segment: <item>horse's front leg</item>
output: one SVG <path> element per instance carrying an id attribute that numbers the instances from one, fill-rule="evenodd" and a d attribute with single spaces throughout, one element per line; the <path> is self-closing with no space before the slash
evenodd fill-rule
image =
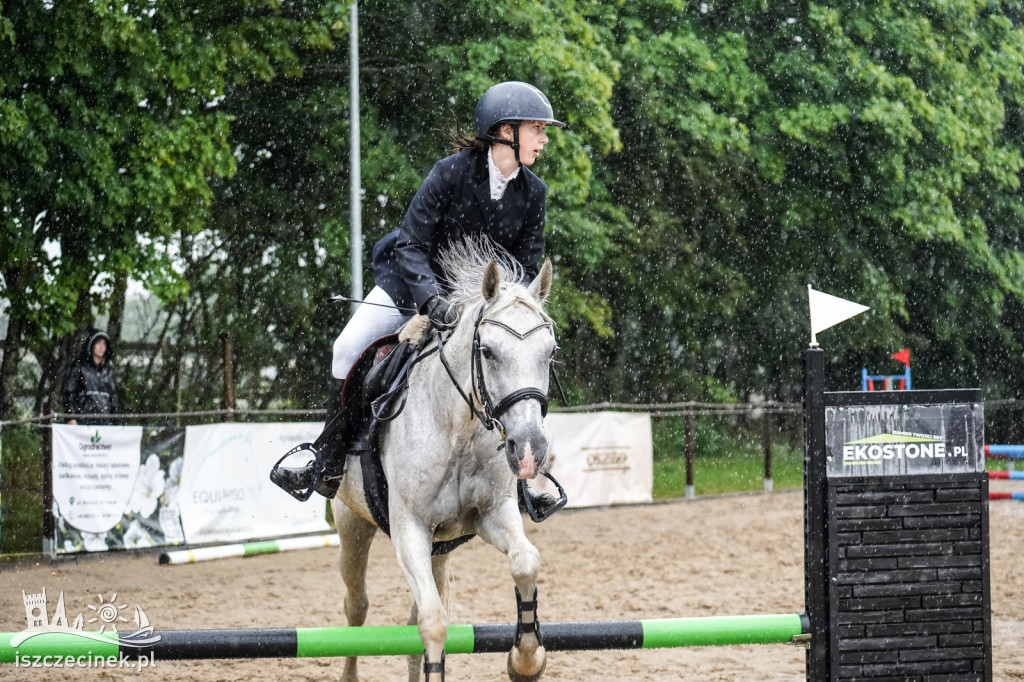
<path id="1" fill-rule="evenodd" d="M 537 579 L 540 567 L 539 551 L 526 537 L 515 497 L 510 499 L 494 512 L 483 519 L 479 527 L 479 533 L 482 539 L 508 555 L 511 573 L 516 586 L 518 617 L 514 644 L 508 658 L 508 674 L 511 682 L 532 682 L 541 678 L 546 665 L 546 653 L 541 640 L 537 608 Z"/>
<path id="2" fill-rule="evenodd" d="M 395 506 L 392 502 L 391 514 L 392 538 L 399 564 L 412 591 L 420 639 L 424 647 L 424 671 L 426 682 L 444 682 L 444 644 L 448 634 L 449 618 L 435 583 L 431 557 L 433 539 L 431 531 L 410 520 L 396 519 Z"/>
<path id="3" fill-rule="evenodd" d="M 438 590 L 443 608 L 451 615 L 453 601 L 452 594 L 452 577 L 449 568 L 450 553 L 431 557 L 434 582 Z M 420 678 L 420 672 L 422 668 L 423 655 L 412 655 L 408 657 L 408 682 L 417 682 Z M 414 600 L 412 606 L 408 625 L 417 625 L 419 621 L 417 605 Z"/>

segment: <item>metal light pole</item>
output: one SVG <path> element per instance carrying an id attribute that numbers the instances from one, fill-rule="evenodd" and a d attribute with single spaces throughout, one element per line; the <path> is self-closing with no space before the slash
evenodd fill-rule
<path id="1" fill-rule="evenodd" d="M 357 3 L 355 0 L 350 7 L 350 163 L 350 264 L 351 298 L 355 301 L 361 301 L 363 297 L 362 268 L 361 190 L 360 168 L 359 84 L 358 71 L 359 67 L 358 44 L 358 14 Z M 353 315 L 358 305 L 353 302 L 352 309 Z"/>

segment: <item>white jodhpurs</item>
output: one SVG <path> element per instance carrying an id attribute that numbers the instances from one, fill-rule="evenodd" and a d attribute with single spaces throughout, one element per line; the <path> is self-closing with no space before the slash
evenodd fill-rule
<path id="1" fill-rule="evenodd" d="M 373 303 L 378 305 L 357 305 L 355 313 L 333 344 L 332 376 L 336 379 L 344 379 L 362 351 L 372 342 L 378 338 L 395 332 L 414 316 L 390 307 L 380 306 L 394 306 L 394 302 L 386 292 L 379 287 L 374 287 L 364 299 L 368 303 Z"/>

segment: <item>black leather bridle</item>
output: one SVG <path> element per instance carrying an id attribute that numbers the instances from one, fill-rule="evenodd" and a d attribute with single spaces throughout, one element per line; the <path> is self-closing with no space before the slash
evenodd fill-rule
<path id="1" fill-rule="evenodd" d="M 471 415 L 480 419 L 482 425 L 489 431 L 497 429 L 498 438 L 504 443 L 507 434 L 499 418 L 513 405 L 524 400 L 536 400 L 540 403 L 542 416 L 547 415 L 549 401 L 547 392 L 535 387 L 526 387 L 515 390 L 495 403 L 487 389 L 483 371 L 483 349 L 480 342 L 480 327 L 485 324 L 492 324 L 498 326 L 522 340 L 537 331 L 552 328 L 551 322 L 543 322 L 525 332 L 520 332 L 500 321 L 484 317 L 485 306 L 481 306 L 475 322 L 471 355 L 471 395 L 467 395 L 449 366 L 443 350 L 443 333 L 438 334 L 438 350 L 441 361 L 453 384 L 471 411 Z M 471 396 L 476 397 L 482 408 L 477 408 Z"/>

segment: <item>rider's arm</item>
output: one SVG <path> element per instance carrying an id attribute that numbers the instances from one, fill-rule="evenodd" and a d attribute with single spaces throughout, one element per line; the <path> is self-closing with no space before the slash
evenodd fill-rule
<path id="1" fill-rule="evenodd" d="M 395 247 L 395 252 L 399 268 L 413 296 L 417 310 L 422 310 L 423 306 L 432 296 L 444 293 L 430 267 L 430 256 L 431 246 L 443 219 L 444 214 L 451 202 L 451 184 L 457 180 L 450 158 L 439 161 L 433 168 L 411 202 L 403 221 Z"/>

